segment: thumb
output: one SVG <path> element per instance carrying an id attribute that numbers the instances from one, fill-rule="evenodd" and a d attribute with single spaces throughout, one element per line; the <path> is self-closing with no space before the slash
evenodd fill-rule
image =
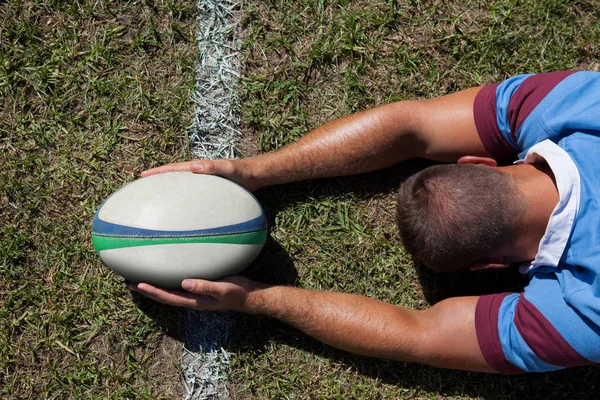
<path id="1" fill-rule="evenodd" d="M 193 162 L 190 166 L 190 171 L 195 173 L 220 175 L 226 177 L 228 177 L 233 174 L 234 170 L 232 162 L 228 160 L 200 160 L 202 161 Z"/>
<path id="2" fill-rule="evenodd" d="M 185 279 L 182 283 L 182 288 L 185 290 L 195 294 L 209 296 L 220 296 L 216 289 L 214 282 L 198 279 Z"/>

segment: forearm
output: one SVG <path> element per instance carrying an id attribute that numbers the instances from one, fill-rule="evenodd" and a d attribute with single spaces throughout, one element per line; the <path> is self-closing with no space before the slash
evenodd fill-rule
<path id="1" fill-rule="evenodd" d="M 354 295 L 332 292 L 319 292 L 281 286 L 277 287 L 265 287 L 251 292 L 246 301 L 243 311 L 271 316 L 295 327 L 315 338 L 336 348 L 363 355 L 409 362 L 417 362 L 442 367 L 491 372 L 480 352 L 474 331 L 473 314 L 475 298 L 453 299 L 453 303 L 445 303 L 425 311 L 412 310 L 395 306 L 376 300 Z"/>
<path id="2" fill-rule="evenodd" d="M 481 141 L 474 122 L 473 105 L 480 88 L 474 88 L 433 99 L 391 103 L 333 121 L 322 126 L 309 133 L 296 142 L 283 147 L 274 152 L 247 159 L 240 160 L 240 170 L 247 172 L 253 188 L 308 179 L 356 174 L 382 169 L 411 158 L 422 157 L 440 161 L 456 161 L 464 155 L 490 156 Z"/>
<path id="3" fill-rule="evenodd" d="M 258 156 L 250 160 L 258 187 L 309 179 L 357 174 L 385 168 L 407 159 L 424 155 L 424 144 L 417 133 L 415 114 L 419 109 L 417 100 L 389 104 L 335 120 L 312 131 L 297 141 L 274 152 Z"/>
<path id="4" fill-rule="evenodd" d="M 365 297 L 333 292 L 320 292 L 281 286 L 271 286 L 249 280 L 245 277 L 237 276 L 215 282 L 188 278 L 181 283 L 185 292 L 164 290 L 142 283 L 129 285 L 129 289 L 138 291 L 151 298 L 167 304 L 209 310 L 231 310 L 264 315 L 279 319 L 332 346 L 362 355 L 412 362 L 418 362 L 440 367 L 493 372 L 484 359 L 478 344 L 475 328 L 475 310 L 478 297 L 467 297 L 447 299 L 424 311 L 419 311 L 398 307 Z"/>
<path id="5" fill-rule="evenodd" d="M 411 335 L 403 335 L 402 332 L 417 331 L 419 327 L 415 315 L 423 311 L 403 309 L 375 300 L 364 297 L 342 293 L 313 291 L 289 287 L 275 286 L 253 292 L 248 298 L 244 311 L 273 317 L 297 328 L 317 339 L 332 346 L 351 352 L 363 355 L 409 361 L 414 361 L 415 345 L 411 340 Z"/>

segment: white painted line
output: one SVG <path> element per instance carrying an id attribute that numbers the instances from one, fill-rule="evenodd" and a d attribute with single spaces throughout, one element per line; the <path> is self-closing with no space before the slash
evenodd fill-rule
<path id="1" fill-rule="evenodd" d="M 229 0 L 198 0 L 199 32 L 197 39 L 198 53 L 198 64 L 196 74 L 196 89 L 192 96 L 195 106 L 195 113 L 191 128 L 192 152 L 195 157 L 212 159 L 236 157 L 236 142 L 240 134 L 239 97 L 240 56 L 239 49 L 240 41 L 237 35 L 241 3 Z"/>
<path id="2" fill-rule="evenodd" d="M 230 354 L 222 347 L 228 342 L 229 330 L 232 323 L 229 313 L 223 313 L 189 310 L 188 315 L 188 328 L 186 334 L 186 342 L 182 359 L 184 385 L 186 392 L 186 399 L 223 399 L 229 397 L 227 386 L 227 375 L 229 371 Z"/>
<path id="3" fill-rule="evenodd" d="M 195 107 L 194 117 L 190 128 L 192 143 L 192 157 L 207 159 L 232 158 L 237 157 L 236 142 L 240 134 L 239 98 L 240 42 L 237 32 L 242 6 L 240 2 L 228 0 L 198 0 L 198 62 L 196 72 L 196 87 L 192 97 Z M 227 376 L 229 372 L 230 354 L 225 350 L 229 337 L 229 332 L 232 322 L 230 313 L 189 310 L 188 315 L 188 325 L 182 362 L 186 400 L 223 399 L 229 398 L 227 386 Z"/>

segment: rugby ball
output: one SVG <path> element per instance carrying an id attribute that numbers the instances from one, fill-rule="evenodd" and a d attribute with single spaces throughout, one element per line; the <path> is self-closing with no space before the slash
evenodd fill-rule
<path id="1" fill-rule="evenodd" d="M 92 241 L 97 254 L 107 266 L 127 280 L 136 283 L 143 282 L 167 289 L 181 289 L 182 279 L 189 278 L 215 280 L 238 274 L 252 262 L 262 249 L 267 235 L 266 217 L 260 204 L 252 194 L 240 185 L 221 177 L 183 172 L 170 172 L 142 178 L 128 184 L 110 196 L 97 210 L 92 225 Z"/>

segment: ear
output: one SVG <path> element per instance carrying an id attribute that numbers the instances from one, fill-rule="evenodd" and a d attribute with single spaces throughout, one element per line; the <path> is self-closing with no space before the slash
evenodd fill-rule
<path id="1" fill-rule="evenodd" d="M 485 261 L 479 261 L 472 263 L 469 267 L 470 270 L 473 271 L 488 269 L 508 268 L 511 265 L 507 263 L 495 262 L 493 262 L 497 260 L 489 260 Z"/>
<path id="2" fill-rule="evenodd" d="M 498 163 L 494 159 L 486 157 L 470 156 L 464 156 L 457 160 L 458 165 L 459 164 L 468 164 L 483 165 L 492 167 L 496 167 Z"/>

